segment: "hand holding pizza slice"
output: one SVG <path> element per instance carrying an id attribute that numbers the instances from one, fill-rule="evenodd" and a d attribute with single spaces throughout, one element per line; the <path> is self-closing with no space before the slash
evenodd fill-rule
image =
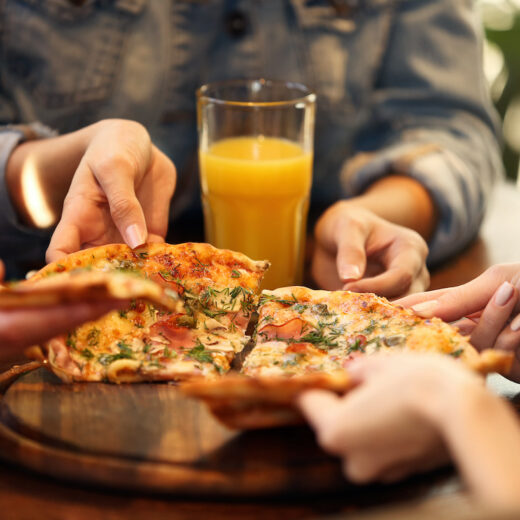
<path id="1" fill-rule="evenodd" d="M 295 406 L 296 397 L 304 390 L 314 388 L 329 390 L 341 395 L 356 386 L 356 380 L 349 376 L 349 365 L 357 359 L 376 354 L 392 354 L 406 351 L 449 355 L 477 372 L 486 373 L 492 371 L 507 373 L 513 360 L 510 354 L 489 350 L 478 353 L 464 336 L 438 318 L 422 319 L 409 310 L 393 305 L 385 299 L 371 294 L 362 294 L 345 291 L 315 291 L 302 287 L 288 287 L 262 293 L 256 330 L 255 345 L 243 364 L 242 375 L 213 381 L 192 381 L 183 386 L 187 394 L 204 399 L 217 417 L 230 427 L 242 429 L 279 426 L 301 422 L 302 418 Z"/>

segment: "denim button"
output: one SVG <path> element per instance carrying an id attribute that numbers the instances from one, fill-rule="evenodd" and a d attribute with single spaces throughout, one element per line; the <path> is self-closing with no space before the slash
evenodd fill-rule
<path id="1" fill-rule="evenodd" d="M 341 17 L 348 17 L 352 16 L 354 12 L 359 6 L 359 0 L 331 0 L 331 3 L 335 10 L 337 15 Z"/>
<path id="2" fill-rule="evenodd" d="M 226 28 L 229 34 L 235 38 L 239 38 L 245 34 L 248 26 L 248 21 L 246 15 L 242 11 L 238 10 L 233 10 L 227 14 L 225 21 Z"/>

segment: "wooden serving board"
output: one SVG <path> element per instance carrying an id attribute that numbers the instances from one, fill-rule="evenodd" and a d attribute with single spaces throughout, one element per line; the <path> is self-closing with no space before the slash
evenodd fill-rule
<path id="1" fill-rule="evenodd" d="M 131 384 L 121 385 L 90 383 L 63 384 L 51 373 L 42 367 L 19 376 L 7 388 L 0 403 L 0 453 L 12 461 L 47 475 L 81 482 L 121 488 L 195 495 L 253 496 L 283 493 L 302 493 L 338 490 L 346 486 L 338 463 L 319 449 L 310 430 L 303 427 L 240 433 L 228 430 L 214 419 L 202 404 L 182 395 L 174 384 Z"/>
<path id="2" fill-rule="evenodd" d="M 373 505 L 383 500 L 417 497 L 445 492 L 446 485 L 453 489 L 453 471 L 445 470 L 414 478 L 396 486 L 355 486 L 344 480 L 338 460 L 325 454 L 317 445 L 309 428 L 301 427 L 243 432 L 230 431 L 216 421 L 201 403 L 186 397 L 172 384 L 114 384 L 88 383 L 64 384 L 48 370 L 35 363 L 27 365 L 28 372 L 21 374 L 0 374 L 0 457 L 39 473 L 64 480 L 99 487 L 172 494 L 178 496 L 221 496 L 225 497 L 308 496 L 335 493 L 350 501 L 360 499 Z"/>

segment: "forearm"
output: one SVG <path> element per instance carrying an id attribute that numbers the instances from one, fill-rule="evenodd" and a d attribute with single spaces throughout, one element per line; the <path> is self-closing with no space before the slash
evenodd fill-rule
<path id="1" fill-rule="evenodd" d="M 520 506 L 520 428 L 517 419 L 506 403 L 482 389 L 482 393 L 469 396 L 465 406 L 454 420 L 445 425 L 446 438 L 455 459 L 466 481 L 477 497 L 488 503 L 507 506 Z"/>
<path id="2" fill-rule="evenodd" d="M 434 202 L 427 190 L 417 180 L 404 176 L 392 175 L 381 179 L 375 182 L 361 195 L 348 200 L 347 203 L 362 207 L 393 223 L 415 230 L 426 240 L 430 238 L 435 228 L 437 221 L 437 216 Z"/>
<path id="3" fill-rule="evenodd" d="M 15 148 L 8 161 L 5 176 L 8 193 L 19 216 L 24 224 L 37 227 L 41 225 L 37 214 L 38 208 L 34 204 L 35 200 L 45 206 L 48 215 L 46 225 L 51 225 L 56 223 L 60 215 L 63 202 L 75 171 L 84 153 L 95 124 L 78 131 L 56 137 L 22 143 Z"/>
<path id="4" fill-rule="evenodd" d="M 484 387 L 472 386 L 458 388 L 444 399 L 444 405 L 429 413 L 431 419 L 441 431 L 454 460 L 473 494 L 481 501 L 494 506 L 520 506 L 520 426 L 516 416 L 506 402 L 488 392 Z"/>

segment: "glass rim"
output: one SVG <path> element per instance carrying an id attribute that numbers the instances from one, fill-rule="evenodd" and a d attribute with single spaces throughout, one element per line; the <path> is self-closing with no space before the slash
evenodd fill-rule
<path id="1" fill-rule="evenodd" d="M 257 79 L 238 79 L 217 81 L 205 84 L 199 87 L 196 91 L 197 100 L 202 100 L 206 102 L 222 105 L 241 107 L 276 107 L 291 106 L 300 103 L 313 103 L 317 100 L 315 91 L 306 86 L 302 83 L 289 81 L 273 80 L 262 78 Z M 242 101 L 217 97 L 208 93 L 212 89 L 219 87 L 244 86 L 255 82 L 265 86 L 279 86 L 293 88 L 296 90 L 301 90 L 302 95 L 298 96 L 293 99 L 274 101 Z"/>

